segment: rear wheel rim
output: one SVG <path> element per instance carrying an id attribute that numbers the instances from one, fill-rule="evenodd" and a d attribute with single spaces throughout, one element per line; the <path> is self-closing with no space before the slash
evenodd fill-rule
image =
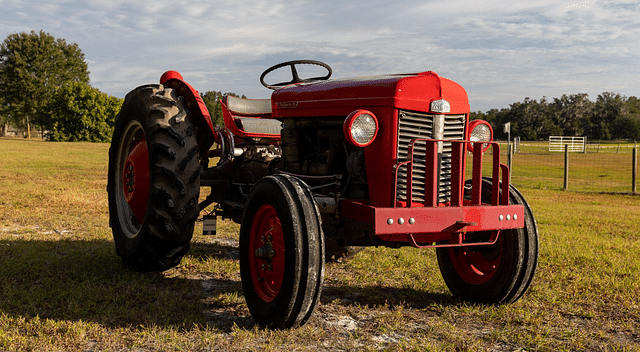
<path id="1" fill-rule="evenodd" d="M 497 271 L 499 267 L 502 255 L 502 245 L 501 236 L 495 244 L 488 246 L 474 246 L 450 248 L 449 253 L 453 267 L 458 274 L 466 283 L 479 285 L 486 283 L 492 278 Z"/>
<path id="2" fill-rule="evenodd" d="M 125 236 L 132 238 L 138 234 L 142 226 L 148 205 L 149 187 L 149 155 L 144 130 L 138 121 L 132 121 L 125 128 L 118 148 L 116 182 L 116 203 L 118 210 L 120 225 Z"/>
<path id="3" fill-rule="evenodd" d="M 256 213 L 252 222 L 249 243 L 249 267 L 251 274 L 252 283 L 258 296 L 265 302 L 272 302 L 277 296 L 281 288 L 285 273 L 285 248 L 284 237 L 281 223 L 276 211 L 271 205 L 265 204 L 260 207 Z M 266 253 L 272 250 L 272 253 Z"/>

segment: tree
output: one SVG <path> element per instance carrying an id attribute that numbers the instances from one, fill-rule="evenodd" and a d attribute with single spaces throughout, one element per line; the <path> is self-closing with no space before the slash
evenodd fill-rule
<path id="1" fill-rule="evenodd" d="M 561 98 L 555 98 L 551 105 L 555 122 L 562 130 L 562 135 L 569 136 L 582 136 L 593 110 L 593 103 L 588 98 L 588 94 L 583 93 L 569 95 L 563 94 Z"/>
<path id="2" fill-rule="evenodd" d="M 43 108 L 41 114 L 49 116 L 47 127 L 47 139 L 54 141 L 74 141 L 107 142 L 111 140 L 115 123 L 115 118 L 121 107 L 124 100 L 105 94 L 85 83 L 73 82 L 64 85 L 56 89 L 52 97 Z"/>
<path id="3" fill-rule="evenodd" d="M 595 103 L 592 115 L 586 131 L 589 138 L 594 139 L 605 139 L 622 138 L 613 134 L 613 122 L 619 117 L 626 114 L 627 110 L 626 101 L 625 97 L 615 93 L 609 92 L 604 92 L 599 95 Z"/>
<path id="4" fill-rule="evenodd" d="M 624 107 L 616 118 L 613 120 L 611 128 L 614 138 L 628 139 L 636 141 L 640 140 L 640 99 L 634 96 L 628 98 L 624 98 Z"/>
<path id="5" fill-rule="evenodd" d="M 4 109 L 6 114 L 11 117 L 12 123 L 20 127 L 26 127 L 29 135 L 32 122 L 43 129 L 47 124 L 47 116 L 37 113 L 51 98 L 56 88 L 71 82 L 89 83 L 89 73 L 87 64 L 84 59 L 84 55 L 76 44 L 67 44 L 64 39 L 57 39 L 41 30 L 37 34 L 34 30 L 29 34 L 23 32 L 9 35 L 0 46 L 0 96 L 4 96 L 5 104 Z"/>
<path id="6" fill-rule="evenodd" d="M 504 108 L 500 110 L 492 109 L 485 113 L 479 112 L 470 112 L 470 119 L 484 119 L 493 125 L 495 139 L 506 139 L 507 135 L 502 132 L 502 125 L 511 122 L 511 137 L 519 136 L 527 140 L 545 139 L 552 135 L 579 136 L 586 136 L 590 139 L 640 139 L 640 99 L 634 96 L 627 98 L 619 94 L 604 91 L 595 102 L 590 101 L 585 93 L 572 94 L 568 95 L 564 94 L 559 98 L 554 98 L 550 104 L 545 97 L 538 101 L 527 98 L 522 102 L 512 103 L 509 108 Z"/>
<path id="7" fill-rule="evenodd" d="M 211 116 L 212 122 L 214 126 L 224 126 L 223 116 L 220 101 L 224 96 L 229 95 L 233 96 L 238 97 L 238 95 L 234 93 L 225 93 L 223 94 L 219 91 L 208 91 L 200 94 Z M 246 98 L 246 96 L 242 94 L 242 98 Z"/>
<path id="8" fill-rule="evenodd" d="M 627 99 L 627 105 L 629 113 L 634 114 L 640 115 L 640 99 L 634 96 L 632 96 Z"/>
<path id="9" fill-rule="evenodd" d="M 518 122 L 510 121 L 509 116 L 510 110 L 505 108 L 499 109 L 490 109 L 485 113 L 479 112 L 471 112 L 469 119 L 472 120 L 480 119 L 489 122 L 493 129 L 494 139 L 502 139 L 506 140 L 508 138 L 508 134 L 503 132 L 503 125 L 508 122 L 512 122 L 512 131 Z"/>
<path id="10" fill-rule="evenodd" d="M 562 134 L 562 129 L 553 121 L 551 108 L 544 96 L 539 102 L 526 97 L 524 102 L 511 104 L 510 109 L 505 115 L 507 122 L 511 121 L 512 136 L 518 136 L 526 140 L 532 140 L 545 139 L 552 135 Z"/>
<path id="11" fill-rule="evenodd" d="M 628 139 L 636 141 L 640 139 L 640 114 L 635 114 L 625 113 L 614 120 L 611 125 L 611 130 L 614 138 L 621 139 Z"/>
<path id="12" fill-rule="evenodd" d="M 221 92 L 212 91 L 208 91 L 200 94 L 211 116 L 213 126 L 217 125 L 222 126 L 224 125 L 221 107 L 220 104 L 220 100 L 223 96 Z"/>
<path id="13" fill-rule="evenodd" d="M 0 95 L 0 136 L 3 136 L 2 137 L 6 135 L 9 122 L 8 116 L 3 112 L 4 102 L 3 97 L 4 96 Z"/>

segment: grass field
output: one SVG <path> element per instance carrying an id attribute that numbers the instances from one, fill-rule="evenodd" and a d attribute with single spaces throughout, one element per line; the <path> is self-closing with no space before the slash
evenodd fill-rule
<path id="1" fill-rule="evenodd" d="M 633 144 L 611 144 L 588 145 L 585 153 L 569 153 L 569 180 L 568 189 L 575 191 L 623 193 L 632 191 Z M 549 152 L 546 143 L 522 143 L 519 153 L 513 155 L 513 181 L 517 186 L 545 189 L 563 189 L 564 183 L 564 152 Z"/>
<path id="2" fill-rule="evenodd" d="M 108 144 L 58 143 L 0 138 L 0 336 L 0 351 L 171 351 L 228 350 L 331 351 L 342 350 L 521 351 L 640 351 L 640 196 L 558 191 L 559 187 L 538 186 L 532 177 L 539 173 L 534 170 L 522 189 L 538 219 L 541 246 L 538 271 L 530 291 L 516 304 L 500 306 L 472 305 L 453 299 L 441 278 L 433 250 L 369 248 L 348 262 L 327 264 L 322 302 L 308 324 L 295 330 L 273 331 L 255 327 L 244 302 L 239 275 L 237 240 L 238 225 L 223 221 L 216 237 L 202 237 L 197 226 L 192 249 L 178 267 L 163 273 L 135 273 L 124 269 L 115 253 L 108 221 L 106 186 Z M 517 165 L 521 173 L 540 162 L 523 160 Z"/>

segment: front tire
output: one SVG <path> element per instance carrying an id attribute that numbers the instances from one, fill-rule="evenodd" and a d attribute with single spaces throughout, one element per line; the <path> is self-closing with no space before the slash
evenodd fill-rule
<path id="1" fill-rule="evenodd" d="M 492 245 L 445 248 L 437 248 L 437 254 L 438 262 L 443 278 L 453 295 L 467 301 L 492 304 L 511 303 L 517 301 L 529 288 L 536 270 L 538 258 L 538 235 L 537 224 L 528 203 L 515 187 L 510 186 L 509 203 L 524 205 L 525 211 L 525 227 L 521 229 L 503 230 L 499 235 L 497 242 Z M 489 203 L 491 199 L 492 179 L 483 179 L 483 202 Z M 468 239 L 483 241 L 489 240 L 490 232 L 466 233 Z"/>
<path id="2" fill-rule="evenodd" d="M 274 328 L 288 328 L 302 325 L 308 320 L 319 302 L 324 276 L 324 242 L 320 214 L 311 193 L 306 184 L 294 177 L 282 175 L 261 178 L 253 188 L 246 206 L 240 230 L 240 262 L 241 276 L 245 300 L 253 318 L 259 325 Z"/>
<path id="3" fill-rule="evenodd" d="M 162 271 L 176 266 L 189 248 L 195 221 L 199 214 L 200 171 L 199 152 L 196 136 L 196 128 L 176 92 L 161 85 L 149 85 L 139 87 L 127 94 L 121 110 L 116 119 L 116 125 L 109 153 L 108 191 L 110 220 L 117 253 L 127 266 L 140 270 Z"/>

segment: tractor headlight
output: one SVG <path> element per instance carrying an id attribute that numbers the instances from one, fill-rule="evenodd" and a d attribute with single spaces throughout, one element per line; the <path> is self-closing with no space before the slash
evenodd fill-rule
<path id="1" fill-rule="evenodd" d="M 447 100 L 441 99 L 439 100 L 431 101 L 430 108 L 432 112 L 441 113 L 449 113 L 451 109 L 450 108 L 450 104 Z"/>
<path id="2" fill-rule="evenodd" d="M 493 137 L 493 132 L 491 127 L 489 123 L 485 121 L 481 120 L 475 120 L 469 123 L 469 129 L 470 131 L 469 136 L 469 140 L 473 142 L 491 142 Z M 483 151 L 488 148 L 488 144 L 483 144 Z M 470 144 L 469 147 L 471 149 L 474 147 Z"/>
<path id="3" fill-rule="evenodd" d="M 378 128 L 378 124 L 377 119 L 374 114 L 366 110 L 357 110 L 348 115 L 343 125 L 343 132 L 346 139 L 352 144 L 359 147 L 365 147 L 372 143 L 377 134 Z"/>

